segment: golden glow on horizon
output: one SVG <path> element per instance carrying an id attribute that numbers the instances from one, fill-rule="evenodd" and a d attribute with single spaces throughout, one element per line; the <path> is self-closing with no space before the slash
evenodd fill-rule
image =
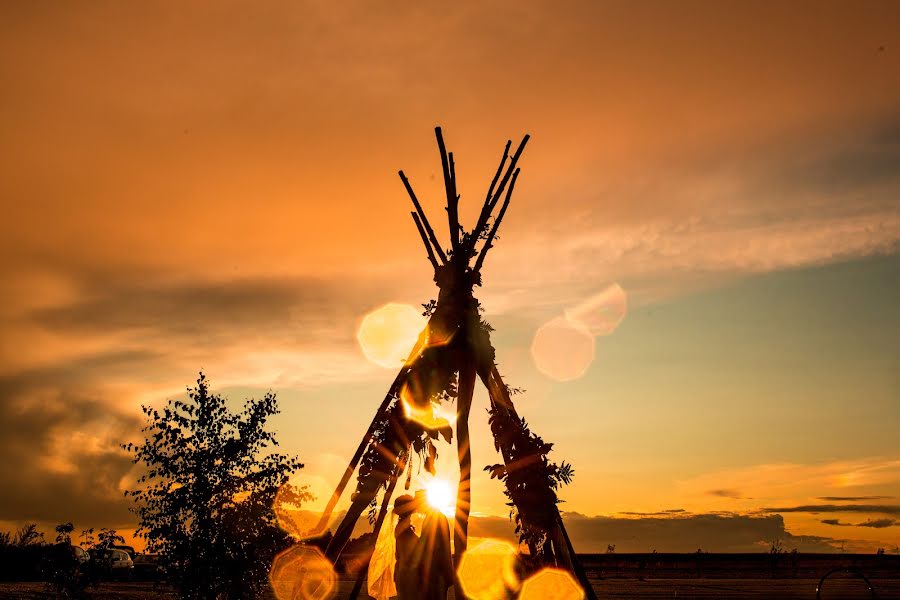
<path id="1" fill-rule="evenodd" d="M 479 541 L 468 548 L 462 558 L 458 570 L 458 577 L 466 596 L 474 600 L 497 600 L 510 597 L 509 591 L 516 592 L 521 584 L 517 571 L 518 555 L 516 548 L 510 543 L 495 539 L 487 538 Z"/>
<path id="2" fill-rule="evenodd" d="M 566 571 L 554 568 L 544 568 L 524 582 L 519 600 L 584 600 L 585 594 L 581 587 L 571 574 Z"/>
<path id="3" fill-rule="evenodd" d="M 388 303 L 366 314 L 363 318 L 357 332 L 357 341 L 367 359 L 378 366 L 388 369 L 398 369 L 407 358 L 417 342 L 419 335 L 427 323 L 425 318 L 412 304 Z"/>
<path id="4" fill-rule="evenodd" d="M 337 578 L 333 565 L 318 548 L 298 544 L 282 552 L 274 559 L 269 577 L 273 592 L 278 600 L 327 600 L 333 597 L 336 590 Z"/>

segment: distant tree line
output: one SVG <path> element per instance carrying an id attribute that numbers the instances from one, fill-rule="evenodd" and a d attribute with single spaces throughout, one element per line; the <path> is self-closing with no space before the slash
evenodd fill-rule
<path id="1" fill-rule="evenodd" d="M 124 538 L 114 529 L 101 528 L 95 537 L 93 528 L 82 530 L 80 543 L 74 545 L 71 538 L 75 527 L 71 521 L 55 526 L 55 541 L 48 541 L 35 523 L 26 523 L 17 530 L 0 532 L 0 581 L 45 581 L 57 579 L 64 575 L 73 575 L 63 572 L 77 567 L 71 547 L 76 546 L 85 550 L 103 550 L 124 543 Z"/>

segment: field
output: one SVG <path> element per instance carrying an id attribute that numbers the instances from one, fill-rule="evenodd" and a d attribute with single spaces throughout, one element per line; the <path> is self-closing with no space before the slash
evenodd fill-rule
<path id="1" fill-rule="evenodd" d="M 832 570 L 841 569 L 825 580 L 820 597 L 824 600 L 847 600 L 877 598 L 883 600 L 900 599 L 900 556 L 850 555 L 779 555 L 775 557 L 765 554 L 623 554 L 619 555 L 585 555 L 580 558 L 599 599 L 695 599 L 700 600 L 777 599 L 814 600 L 821 577 Z M 105 600 L 174 600 L 174 595 L 163 589 L 155 589 L 150 583 L 123 582 L 106 584 L 91 590 L 90 597 Z M 44 583 L 0 583 L 0 597 L 20 600 L 54 598 Z M 352 580 L 341 580 L 335 600 L 344 600 L 353 586 Z M 863 573 L 878 595 L 872 596 L 864 580 L 855 573 Z"/>

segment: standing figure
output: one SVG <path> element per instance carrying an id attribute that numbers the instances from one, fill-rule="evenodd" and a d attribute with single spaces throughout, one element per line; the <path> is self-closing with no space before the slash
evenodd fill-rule
<path id="1" fill-rule="evenodd" d="M 394 575 L 398 600 L 413 600 L 421 598 L 421 575 L 419 545 L 420 539 L 414 529 L 411 520 L 416 511 L 416 501 L 411 495 L 402 495 L 395 500 L 393 509 L 399 520 L 394 531 L 396 543 L 396 564 Z"/>
<path id="2" fill-rule="evenodd" d="M 420 571 L 422 579 L 422 589 L 419 597 L 425 600 L 446 600 L 448 590 L 454 583 L 454 569 L 451 548 L 451 537 L 449 523 L 447 517 L 439 510 L 430 505 L 424 500 L 424 496 L 417 495 L 416 507 L 424 516 L 421 534 L 418 541 L 418 548 L 417 553 L 420 559 Z"/>

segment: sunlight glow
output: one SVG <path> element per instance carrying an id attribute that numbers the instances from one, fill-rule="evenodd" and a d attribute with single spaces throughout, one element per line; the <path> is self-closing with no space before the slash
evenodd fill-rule
<path id="1" fill-rule="evenodd" d="M 521 584 L 517 570 L 518 562 L 518 553 L 513 545 L 504 541 L 493 539 L 483 539 L 469 547 L 462 558 L 458 570 L 458 577 L 466 596 L 472 600 L 497 600 L 510 597 L 510 592 L 515 593 Z"/>
<path id="2" fill-rule="evenodd" d="M 434 508 L 440 511 L 450 519 L 455 515 L 455 495 L 451 486 L 447 481 L 439 478 L 435 478 L 425 483 L 426 496 L 428 503 Z"/>
<path id="3" fill-rule="evenodd" d="M 373 363 L 384 368 L 399 368 L 407 358 L 417 342 L 420 333 L 428 322 L 416 308 L 408 304 L 388 303 L 370 312 L 364 316 L 357 332 L 357 340 L 366 358 Z"/>
<path id="4" fill-rule="evenodd" d="M 582 377 L 593 360 L 595 352 L 593 335 L 581 324 L 562 317 L 557 317 L 546 323 L 538 329 L 532 341 L 531 352 L 535 365 L 540 372 L 552 379 L 559 381 L 570 381 Z"/>
<path id="5" fill-rule="evenodd" d="M 582 600 L 586 597 L 581 587 L 569 572 L 554 568 L 544 568 L 524 582 L 519 600 Z"/>
<path id="6" fill-rule="evenodd" d="M 336 591 L 337 576 L 331 563 L 318 548 L 298 544 L 284 551 L 274 559 L 269 577 L 273 592 L 278 600 L 330 600 Z"/>

